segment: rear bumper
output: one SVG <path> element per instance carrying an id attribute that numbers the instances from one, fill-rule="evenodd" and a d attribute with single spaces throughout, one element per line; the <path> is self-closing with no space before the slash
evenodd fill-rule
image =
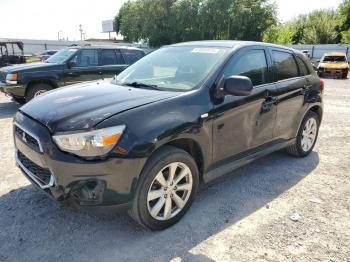
<path id="1" fill-rule="evenodd" d="M 146 158 L 129 159 L 125 158 L 111 157 L 101 160 L 85 160 L 70 154 L 65 153 L 59 150 L 52 141 L 50 133 L 45 127 L 38 123 L 17 112 L 15 119 L 15 124 L 26 133 L 24 135 L 14 128 L 14 138 L 16 150 L 16 164 L 35 187 L 49 195 L 53 199 L 63 205 L 72 207 L 76 209 L 99 211 L 103 212 L 116 209 L 125 208 L 132 202 L 139 175 L 146 161 Z M 38 143 L 34 143 L 36 139 Z"/>

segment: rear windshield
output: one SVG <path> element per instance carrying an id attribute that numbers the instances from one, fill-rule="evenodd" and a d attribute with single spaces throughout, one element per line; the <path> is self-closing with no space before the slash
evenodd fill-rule
<path id="1" fill-rule="evenodd" d="M 323 62 L 344 62 L 346 61 L 346 57 L 344 56 L 325 56 L 323 60 Z"/>

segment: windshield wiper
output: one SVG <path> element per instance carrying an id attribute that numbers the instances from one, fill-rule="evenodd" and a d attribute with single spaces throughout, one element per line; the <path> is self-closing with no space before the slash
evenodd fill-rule
<path id="1" fill-rule="evenodd" d="M 130 86 L 133 87 L 137 88 L 139 87 L 143 87 L 152 89 L 157 90 L 162 90 L 156 85 L 152 85 L 139 82 L 134 82 L 130 83 L 122 83 L 122 85 Z"/>

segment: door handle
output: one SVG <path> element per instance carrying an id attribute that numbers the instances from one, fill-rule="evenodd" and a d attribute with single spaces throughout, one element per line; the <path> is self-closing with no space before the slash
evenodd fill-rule
<path id="1" fill-rule="evenodd" d="M 304 85 L 301 91 L 301 95 L 303 95 L 307 94 L 312 86 L 313 85 Z"/>
<path id="2" fill-rule="evenodd" d="M 262 104 L 261 113 L 265 113 L 270 111 L 272 107 L 272 106 L 277 104 L 277 99 L 272 97 L 267 97 L 265 101 Z"/>

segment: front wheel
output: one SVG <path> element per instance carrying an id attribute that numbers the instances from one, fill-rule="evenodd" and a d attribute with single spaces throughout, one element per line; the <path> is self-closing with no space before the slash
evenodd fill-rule
<path id="1" fill-rule="evenodd" d="M 36 84 L 30 87 L 26 95 L 26 102 L 28 102 L 34 98 L 39 96 L 44 93 L 52 89 L 53 88 L 49 85 L 44 83 L 38 83 L 40 84 Z"/>
<path id="2" fill-rule="evenodd" d="M 314 147 L 317 140 L 319 128 L 320 120 L 318 114 L 310 110 L 305 116 L 303 120 L 299 129 L 297 137 L 295 143 L 287 147 L 287 152 L 295 156 L 304 157 L 310 154 Z"/>
<path id="3" fill-rule="evenodd" d="M 199 180 L 197 165 L 193 158 L 186 152 L 177 148 L 169 146 L 165 146 L 153 155 L 142 172 L 139 183 L 137 188 L 133 206 L 129 213 L 138 223 L 145 227 L 155 230 L 159 230 L 164 229 L 176 223 L 182 218 L 189 208 L 197 191 Z"/>
<path id="4" fill-rule="evenodd" d="M 343 79 L 347 79 L 348 73 L 348 71 L 342 73 L 342 77 Z"/>

